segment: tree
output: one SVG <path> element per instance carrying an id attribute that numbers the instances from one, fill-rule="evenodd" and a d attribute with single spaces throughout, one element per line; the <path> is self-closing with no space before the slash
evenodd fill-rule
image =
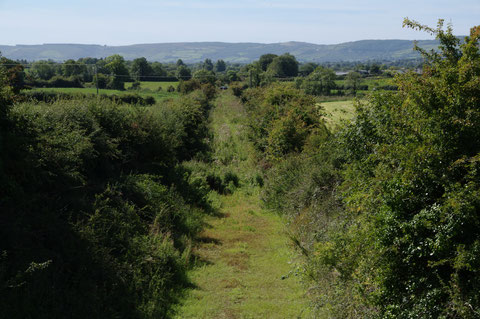
<path id="1" fill-rule="evenodd" d="M 293 77 L 298 75 L 298 63 L 295 57 L 288 53 L 282 55 L 274 58 L 269 66 L 266 72 L 275 77 Z"/>
<path id="2" fill-rule="evenodd" d="M 222 60 L 221 59 L 217 61 L 215 65 L 215 71 L 218 72 L 224 72 L 226 69 L 226 63 Z"/>
<path id="3" fill-rule="evenodd" d="M 195 79 L 199 81 L 200 83 L 204 84 L 208 83 L 214 85 L 216 80 L 215 73 L 214 75 L 213 71 L 208 71 L 204 69 L 196 71 L 193 75 L 193 79 Z"/>
<path id="4" fill-rule="evenodd" d="M 259 64 L 262 71 L 266 71 L 268 67 L 272 62 L 274 58 L 278 57 L 278 55 L 274 54 L 265 54 L 259 57 Z"/>
<path id="5" fill-rule="evenodd" d="M 379 65 L 378 64 L 375 64 L 371 65 L 369 69 L 369 73 L 372 74 L 377 75 L 382 73 L 382 72 Z"/>
<path id="6" fill-rule="evenodd" d="M 4 85 L 11 87 L 12 91 L 17 95 L 21 90 L 25 88 L 25 78 L 24 69 L 23 65 L 15 61 L 0 56 L 0 69 L 5 81 Z"/>
<path id="7" fill-rule="evenodd" d="M 438 51 L 429 52 L 417 47 L 426 61 L 422 74 L 411 72 L 397 77 L 398 93 L 373 93 L 367 105 L 358 105 L 356 119 L 343 133 L 342 147 L 349 162 L 345 167 L 342 191 L 350 218 L 338 238 L 318 245 L 316 256 L 335 256 L 327 261 L 328 267 L 337 271 L 336 277 L 342 282 L 338 287 L 346 287 L 345 280 L 362 292 L 364 305 L 375 306 L 378 318 L 478 318 L 480 306 L 480 82 L 480 26 L 473 29 L 462 45 L 449 26 L 444 31 L 442 19 L 434 29 L 406 19 L 403 25 L 434 34 L 440 43 Z"/>
<path id="8" fill-rule="evenodd" d="M 70 60 L 66 60 L 62 66 L 62 74 L 67 77 L 74 76 L 78 76 L 83 74 L 87 72 L 85 64 L 77 62 L 72 59 L 68 59 Z"/>
<path id="9" fill-rule="evenodd" d="M 232 70 L 228 70 L 230 71 L 227 71 L 227 78 L 228 82 L 232 82 L 240 80 L 239 79 L 237 72 Z"/>
<path id="10" fill-rule="evenodd" d="M 178 59 L 176 63 L 177 68 L 178 67 L 183 66 L 185 65 L 182 59 Z"/>
<path id="11" fill-rule="evenodd" d="M 308 63 L 307 63 L 300 65 L 299 70 L 299 75 L 303 76 L 307 76 L 311 74 L 318 66 L 318 64 L 310 62 Z"/>
<path id="12" fill-rule="evenodd" d="M 176 73 L 176 77 L 180 80 L 187 80 L 191 79 L 191 72 L 189 68 L 183 65 L 179 67 L 178 66 Z"/>
<path id="13" fill-rule="evenodd" d="M 213 63 L 212 63 L 211 59 L 207 59 L 209 58 L 205 59 L 205 60 L 203 64 L 203 69 L 204 69 L 208 71 L 212 71 L 214 67 Z"/>
<path id="14" fill-rule="evenodd" d="M 144 81 L 148 80 L 147 76 L 150 76 L 154 74 L 154 72 L 151 66 L 146 59 L 146 58 L 142 57 L 140 58 L 134 59 L 131 66 L 131 73 L 133 78 L 138 81 Z"/>
<path id="15" fill-rule="evenodd" d="M 97 88 L 98 87 L 99 89 L 103 89 L 107 88 L 108 80 L 107 76 L 101 73 L 97 73 L 93 78 L 93 81 Z"/>
<path id="16" fill-rule="evenodd" d="M 153 73 L 154 76 L 159 77 L 159 78 L 155 78 L 155 80 L 158 80 L 160 77 L 163 77 L 167 75 L 167 73 L 163 66 L 160 62 L 153 62 L 151 65 Z"/>
<path id="17" fill-rule="evenodd" d="M 330 95 L 332 90 L 336 88 L 335 80 L 336 76 L 334 70 L 326 68 L 320 66 L 306 78 L 304 80 L 301 86 L 307 94 L 316 95 Z"/>
<path id="18" fill-rule="evenodd" d="M 33 63 L 31 68 L 33 75 L 43 80 L 48 80 L 52 78 L 55 74 L 55 66 L 53 62 L 49 61 L 41 60 L 42 61 L 37 61 Z"/>
<path id="19" fill-rule="evenodd" d="M 125 80 L 129 78 L 128 71 L 126 67 L 124 58 L 117 54 L 115 54 L 106 58 L 106 63 L 105 68 L 109 71 L 111 76 L 107 86 L 108 88 L 118 90 L 125 90 L 124 84 Z"/>
<path id="20" fill-rule="evenodd" d="M 356 93 L 361 81 L 361 75 L 357 72 L 349 72 L 346 77 L 346 81 L 345 82 L 348 89 L 351 90 L 351 91 L 353 95 L 356 95 Z"/>

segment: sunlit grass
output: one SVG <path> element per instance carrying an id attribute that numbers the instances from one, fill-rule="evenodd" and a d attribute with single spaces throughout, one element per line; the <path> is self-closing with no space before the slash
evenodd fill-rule
<path id="1" fill-rule="evenodd" d="M 246 114 L 241 103 L 229 93 L 223 93 L 217 98 L 216 105 L 211 114 L 211 127 L 214 133 L 212 144 L 216 171 L 229 170 L 240 176 L 240 185 L 232 195 L 221 195 L 211 192 L 211 200 L 218 207 L 221 217 L 209 217 L 208 226 L 201 236 L 201 244 L 193 250 L 197 260 L 189 275 L 196 287 L 188 291 L 186 299 L 177 309 L 177 318 L 309 318 L 308 301 L 299 276 L 295 275 L 295 261 L 298 257 L 291 246 L 286 232 L 285 223 L 279 216 L 262 209 L 260 201 L 260 187 L 254 183 L 254 175 L 258 173 L 253 147 L 248 139 L 246 120 Z"/>
<path id="2" fill-rule="evenodd" d="M 355 112 L 354 101 L 352 100 L 346 100 L 348 101 L 343 101 L 325 102 L 319 103 L 324 110 L 325 115 L 325 119 L 329 127 L 333 128 L 338 125 L 343 121 L 348 121 L 352 120 Z"/>
<path id="3" fill-rule="evenodd" d="M 178 92 L 167 92 L 167 90 L 156 91 L 152 90 L 138 90 L 132 91 L 128 90 L 122 91 L 118 90 L 100 89 L 97 92 L 101 95 L 116 95 L 133 94 L 137 94 L 144 97 L 152 96 L 158 101 L 168 98 L 174 98 L 178 96 Z M 35 88 L 30 91 L 56 92 L 57 93 L 82 94 L 97 94 L 96 88 L 92 87 L 88 87 L 84 88 Z M 126 83 L 125 87 L 131 86 L 131 83 Z M 153 83 L 151 82 L 141 82 L 144 83 Z M 169 82 L 161 82 L 164 83 L 171 83 Z M 152 82 L 155 83 L 161 83 L 159 82 Z M 157 86 L 160 84 L 156 84 Z"/>

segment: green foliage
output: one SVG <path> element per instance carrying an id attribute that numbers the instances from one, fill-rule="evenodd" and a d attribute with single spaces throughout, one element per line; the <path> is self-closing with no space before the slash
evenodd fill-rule
<path id="1" fill-rule="evenodd" d="M 212 85 L 214 85 L 216 80 L 216 77 L 214 72 L 210 70 L 209 70 L 204 69 L 196 71 L 193 75 L 193 78 L 203 84 L 207 84 L 208 83 Z"/>
<path id="2" fill-rule="evenodd" d="M 259 64 L 262 71 L 266 71 L 267 70 L 269 65 L 273 62 L 274 58 L 279 57 L 275 54 L 265 54 L 259 57 Z"/>
<path id="3" fill-rule="evenodd" d="M 37 87 L 61 88 L 82 88 L 84 87 L 80 78 L 77 76 L 64 77 L 64 76 L 55 75 L 48 80 L 44 80 L 38 79 L 29 80 L 28 83 L 30 86 Z"/>
<path id="4" fill-rule="evenodd" d="M 226 69 L 226 63 L 221 59 L 220 59 L 216 62 L 215 67 L 215 71 L 218 72 L 224 72 Z"/>
<path id="5" fill-rule="evenodd" d="M 311 74 L 318 66 L 318 64 L 310 62 L 309 63 L 305 63 L 300 65 L 299 70 L 299 75 L 303 76 L 307 76 Z"/>
<path id="6" fill-rule="evenodd" d="M 297 76 L 298 72 L 298 63 L 295 57 L 288 53 L 283 54 L 283 55 L 275 57 L 272 61 L 268 66 L 267 71 L 271 76 L 278 77 L 292 77 Z"/>
<path id="7" fill-rule="evenodd" d="M 3 85 L 8 85 L 13 91 L 17 95 L 21 90 L 25 88 L 25 78 L 24 67 L 19 63 L 1 56 L 0 53 L 0 67 L 5 74 L 1 76 L 5 76 L 7 82 Z"/>
<path id="8" fill-rule="evenodd" d="M 287 84 L 276 84 L 264 89 L 251 89 L 244 92 L 244 97 L 249 114 L 252 139 L 258 150 L 266 155 L 268 160 L 274 160 L 282 158 L 286 154 L 294 152 L 301 152 L 306 144 L 308 137 L 318 131 L 326 130 L 324 123 L 320 118 L 320 110 L 316 105 L 312 97 L 307 95 L 300 90 L 294 88 Z"/>
<path id="9" fill-rule="evenodd" d="M 176 73 L 176 77 L 181 81 L 187 81 L 191 79 L 191 72 L 189 68 L 183 65 L 182 65 L 178 67 Z"/>
<path id="10" fill-rule="evenodd" d="M 209 60 L 208 58 L 206 59 L 205 60 L 203 64 L 203 69 L 207 71 L 213 71 L 214 67 L 213 63 L 210 58 Z"/>
<path id="11" fill-rule="evenodd" d="M 118 95 L 114 94 L 106 95 L 107 94 L 102 94 L 98 96 L 96 94 L 70 93 L 66 92 L 46 91 L 33 91 L 22 92 L 20 95 L 16 96 L 18 100 L 51 103 L 61 100 L 75 100 L 90 99 L 94 97 L 98 97 L 102 100 L 108 100 L 113 102 L 117 104 L 121 104 L 123 103 L 135 105 L 144 106 L 152 105 L 156 103 L 155 99 L 151 96 L 143 97 L 137 94 L 122 94 Z"/>
<path id="12" fill-rule="evenodd" d="M 354 95 L 355 95 L 360 88 L 359 85 L 360 87 L 361 80 L 362 82 L 361 75 L 357 72 L 349 72 L 346 77 L 346 85 L 351 91 L 350 93 Z"/>
<path id="13" fill-rule="evenodd" d="M 107 83 L 107 88 L 117 90 L 125 90 L 124 84 L 125 80 L 129 77 L 129 73 L 125 64 L 124 58 L 117 54 L 115 54 L 106 58 L 106 62 L 105 67 L 110 73 L 112 75 L 109 79 Z"/>
<path id="14" fill-rule="evenodd" d="M 71 59 L 67 60 L 66 60 L 62 66 L 62 72 L 63 76 L 67 77 L 74 76 L 78 76 L 84 73 L 86 73 L 86 65 L 82 63 L 77 62 Z"/>
<path id="15" fill-rule="evenodd" d="M 477 252 L 480 235 L 480 223 L 477 214 L 479 207 L 474 195 L 478 190 L 475 163 L 480 150 L 478 125 L 480 118 L 478 92 L 478 77 L 480 73 L 480 58 L 478 46 L 478 28 L 472 30 L 472 35 L 460 46 L 450 27 L 444 32 L 440 21 L 438 28 L 433 30 L 441 43 L 440 52 L 424 53 L 427 63 L 422 75 L 408 74 L 398 79 L 400 93 L 396 95 L 374 95 L 370 101 L 370 107 L 360 108 L 357 123 L 346 132 L 347 149 L 355 160 L 347 168 L 346 183 L 350 184 L 348 195 L 349 206 L 360 211 L 362 215 L 375 217 L 367 225 L 373 230 L 372 235 L 377 244 L 378 262 L 383 266 L 368 277 L 378 286 L 376 303 L 384 316 L 407 318 L 420 315 L 425 318 L 452 317 L 474 318 L 478 315 L 473 309 L 480 308 L 478 262 L 472 258 Z M 407 25 L 433 31 L 408 20 Z M 365 145 L 364 150 L 358 150 L 358 145 Z"/>
<path id="16" fill-rule="evenodd" d="M 480 236 L 479 166 L 480 148 L 480 75 L 479 28 L 475 27 L 462 45 L 449 26 L 444 31 L 442 22 L 434 29 L 406 20 L 405 25 L 434 33 L 441 43 L 439 51 L 429 52 L 422 50 L 426 63 L 422 74 L 408 73 L 397 77 L 398 92 L 374 93 L 363 103 L 358 102 L 355 120 L 330 138 L 330 143 L 318 137 L 298 155 L 292 155 L 275 163 L 268 173 L 264 197 L 268 206 L 290 217 L 293 241 L 306 256 L 305 275 L 313 280 L 311 291 L 319 318 L 478 318 L 480 306 L 480 262 L 479 258 Z M 264 112 L 254 123 L 264 123 L 273 116 Z"/>
<path id="17" fill-rule="evenodd" d="M 107 88 L 108 78 L 106 75 L 99 73 L 100 74 L 96 74 L 93 79 L 94 84 L 100 89 L 105 89 Z"/>
<path id="18" fill-rule="evenodd" d="M 40 60 L 42 61 L 37 61 L 33 63 L 32 64 L 31 69 L 31 73 L 36 77 L 42 80 L 48 80 L 54 76 L 56 72 L 55 71 L 55 65 L 53 62 Z"/>
<path id="19" fill-rule="evenodd" d="M 301 80 L 299 84 L 300 88 L 304 89 L 307 94 L 316 95 L 323 95 L 327 96 L 332 94 L 332 90 L 336 88 L 335 79 L 336 78 L 335 73 L 333 70 L 322 67 L 317 67 L 314 71 L 309 74 L 306 78 Z"/>
<path id="20" fill-rule="evenodd" d="M 148 77 L 153 75 L 154 71 L 152 67 L 144 57 L 140 58 L 134 59 L 131 65 L 131 73 L 134 79 L 138 81 L 144 81 L 148 79 Z"/>
<path id="21" fill-rule="evenodd" d="M 185 272 L 192 241 L 203 226 L 202 217 L 209 206 L 206 197 L 208 189 L 203 189 L 182 170 L 182 160 L 191 158 L 204 149 L 208 130 L 205 123 L 209 101 L 201 92 L 161 106 L 141 108 L 114 103 L 104 99 L 59 100 L 53 103 L 21 103 L 7 109 L 8 87 L 2 81 L 2 107 L 0 137 L 0 170 L 2 214 L 0 228 L 0 307 L 4 316 L 11 318 L 50 318 L 54 317 L 87 318 L 168 318 L 171 314 L 171 306 L 176 300 L 181 287 L 186 285 Z"/>

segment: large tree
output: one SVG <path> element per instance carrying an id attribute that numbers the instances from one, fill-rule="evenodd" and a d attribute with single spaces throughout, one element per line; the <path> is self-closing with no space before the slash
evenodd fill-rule
<path id="1" fill-rule="evenodd" d="M 277 57 L 279 55 L 273 54 L 265 54 L 261 56 L 260 55 L 259 61 L 260 69 L 261 67 L 262 71 L 266 71 L 269 65 L 272 63 L 273 59 Z"/>
<path id="2" fill-rule="evenodd" d="M 282 55 L 274 58 L 267 68 L 267 72 L 271 75 L 275 77 L 293 77 L 298 75 L 298 63 L 295 57 L 288 53 Z"/>
<path id="3" fill-rule="evenodd" d="M 178 67 L 176 73 L 176 77 L 180 80 L 187 80 L 191 79 L 191 71 L 187 66 L 183 65 Z"/>
<path id="4" fill-rule="evenodd" d="M 56 67 L 54 62 L 42 60 L 41 61 L 37 61 L 32 64 L 31 69 L 32 74 L 37 77 L 43 80 L 48 80 L 52 78 L 55 75 L 56 71 Z"/>
<path id="5" fill-rule="evenodd" d="M 131 74 L 134 79 L 138 81 L 144 81 L 148 80 L 148 77 L 153 75 L 154 73 L 152 67 L 144 57 L 134 59 L 131 65 Z"/>
<path id="6" fill-rule="evenodd" d="M 25 86 L 25 76 L 24 69 L 23 65 L 15 61 L 0 56 L 0 70 L 5 81 L 4 85 L 8 85 L 12 89 L 14 93 L 19 93 Z"/>
<path id="7" fill-rule="evenodd" d="M 224 72 L 226 69 L 226 62 L 225 64 L 224 60 L 221 59 L 217 61 L 215 65 L 215 71 L 218 72 Z"/>
<path id="8" fill-rule="evenodd" d="M 203 69 L 207 70 L 208 71 L 212 71 L 214 67 L 213 63 L 210 58 L 209 60 L 208 58 L 206 59 L 205 60 L 203 64 Z"/>
<path id="9" fill-rule="evenodd" d="M 123 57 L 117 54 L 115 54 L 106 58 L 106 63 L 105 67 L 110 73 L 111 78 L 108 83 L 107 87 L 111 89 L 121 90 L 125 90 L 124 83 L 129 77 L 129 74 Z"/>
<path id="10" fill-rule="evenodd" d="M 153 71 L 153 75 L 157 78 L 153 78 L 156 80 L 160 79 L 162 77 L 166 76 L 167 74 L 166 70 L 160 62 L 153 62 L 151 65 Z"/>
<path id="11" fill-rule="evenodd" d="M 362 80 L 360 73 L 352 71 L 347 74 L 345 84 L 347 85 L 346 86 L 353 95 L 355 95 Z"/>
<path id="12" fill-rule="evenodd" d="M 332 90 L 336 88 L 335 80 L 336 76 L 334 70 L 326 68 L 320 66 L 315 69 L 309 76 L 304 79 L 301 87 L 304 89 L 307 94 L 316 95 L 330 95 Z"/>
<path id="13" fill-rule="evenodd" d="M 78 62 L 72 59 L 68 59 L 70 60 L 66 60 L 62 66 L 62 73 L 63 75 L 68 77 L 72 76 L 81 75 L 87 72 L 86 66 L 84 63 Z"/>

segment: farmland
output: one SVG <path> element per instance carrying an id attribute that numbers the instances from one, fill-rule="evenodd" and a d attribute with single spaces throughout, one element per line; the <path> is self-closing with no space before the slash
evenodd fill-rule
<path id="1" fill-rule="evenodd" d="M 99 89 L 98 94 L 113 95 L 138 94 L 143 97 L 151 96 L 160 101 L 160 100 L 177 97 L 179 95 L 175 92 L 177 91 L 171 92 L 166 91 L 170 86 L 176 88 L 179 82 L 141 82 L 141 88 L 137 90 L 132 91 L 127 89 L 131 86 L 131 83 L 127 83 L 126 86 L 127 90 L 124 91 L 107 89 Z M 62 93 L 73 94 L 89 94 L 93 95 L 97 94 L 97 91 L 95 87 L 87 87 L 85 88 L 35 88 L 30 91 Z M 158 88 L 163 88 L 159 91 Z"/>
<path id="2" fill-rule="evenodd" d="M 8 318 L 333 318 L 477 318 L 480 307 L 480 48 L 480 27 L 475 27 L 462 44 L 440 20 L 434 29 L 405 18 L 405 26 L 435 34 L 441 45 L 437 53 L 421 52 L 424 62 L 420 73 L 416 65 L 400 70 L 395 66 L 368 61 L 361 65 L 300 63 L 293 54 L 264 54 L 250 64 L 238 65 L 208 58 L 197 64 L 152 62 L 143 57 L 130 61 L 115 53 L 105 58 L 81 58 L 59 63 L 49 60 L 30 62 L 1 58 L 0 71 L 0 302 L 1 316 Z M 333 68 L 348 68 L 341 76 Z"/>

